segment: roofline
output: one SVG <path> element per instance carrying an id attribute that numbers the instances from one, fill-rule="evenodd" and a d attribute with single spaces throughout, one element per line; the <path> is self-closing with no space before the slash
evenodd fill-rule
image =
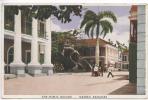
<path id="1" fill-rule="evenodd" d="M 101 38 L 98 39 L 101 40 L 110 45 L 117 48 L 117 47 L 113 45 L 109 42 Z M 96 37 L 95 39 L 91 39 L 87 38 L 89 39 L 77 39 L 80 40 L 96 40 Z"/>

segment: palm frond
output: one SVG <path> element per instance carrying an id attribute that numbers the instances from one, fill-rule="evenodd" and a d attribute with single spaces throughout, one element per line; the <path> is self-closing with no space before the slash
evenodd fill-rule
<path id="1" fill-rule="evenodd" d="M 106 18 L 112 19 L 114 23 L 115 22 L 116 24 L 117 20 L 117 19 L 113 12 L 109 11 L 102 11 L 104 12 L 99 12 L 98 15 L 97 15 L 99 20 Z"/>
<path id="2" fill-rule="evenodd" d="M 89 38 L 89 33 L 90 29 L 94 23 L 94 22 L 95 21 L 92 20 L 88 21 L 88 22 L 85 27 L 85 33 Z"/>
<path id="3" fill-rule="evenodd" d="M 84 25 L 90 20 L 86 20 L 84 19 L 81 23 L 80 28 L 84 27 Z"/>
<path id="4" fill-rule="evenodd" d="M 111 23 L 112 22 L 110 22 L 107 20 L 103 20 L 99 22 L 101 23 L 100 24 L 102 28 L 102 31 L 100 35 L 104 34 L 103 35 L 103 39 L 106 35 L 106 34 L 110 32 L 110 34 L 113 30 L 113 27 Z"/>
<path id="5" fill-rule="evenodd" d="M 89 10 L 85 13 L 84 18 L 90 18 L 88 19 L 96 18 L 97 17 L 96 13 L 92 12 L 94 11 Z"/>
<path id="6" fill-rule="evenodd" d="M 92 25 L 91 32 L 90 34 L 93 40 L 94 32 L 95 25 L 96 24 Z"/>
<path id="7" fill-rule="evenodd" d="M 89 10 L 85 13 L 83 21 L 81 23 L 80 28 L 81 28 L 90 20 L 94 20 L 97 16 L 93 11 Z"/>

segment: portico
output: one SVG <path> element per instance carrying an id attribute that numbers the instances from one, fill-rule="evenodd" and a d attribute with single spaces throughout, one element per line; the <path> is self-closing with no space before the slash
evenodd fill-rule
<path id="1" fill-rule="evenodd" d="M 4 57 L 6 65 L 6 67 L 9 67 L 9 73 L 18 75 L 19 76 L 25 76 L 26 71 L 30 75 L 34 76 L 39 75 L 45 73 L 50 76 L 53 72 L 53 66 L 51 63 L 51 40 L 50 23 L 50 19 L 44 20 L 44 24 L 39 23 L 39 20 L 32 18 L 31 24 L 30 29 L 31 27 L 31 34 L 22 33 L 25 31 L 21 31 L 25 28 L 21 26 L 25 25 L 21 19 L 22 18 L 23 18 L 21 14 L 23 12 L 19 11 L 18 15 L 14 15 L 14 30 L 11 30 L 5 29 L 4 36 L 6 43 L 5 41 L 4 52 Z M 9 61 L 9 53 L 8 55 L 9 50 L 12 46 L 12 61 Z M 40 37 L 39 32 L 40 30 L 40 34 L 44 37 Z M 42 57 L 42 63 L 40 62 L 39 62 Z M 26 30 L 28 30 L 27 27 Z M 30 55 L 30 56 L 27 55 L 31 54 Z M 30 60 L 30 61 L 28 60 L 29 58 Z M 42 56 L 41 55 L 42 53 Z"/>

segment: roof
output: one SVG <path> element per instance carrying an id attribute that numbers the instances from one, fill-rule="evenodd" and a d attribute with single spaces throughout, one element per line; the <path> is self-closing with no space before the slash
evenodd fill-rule
<path id="1" fill-rule="evenodd" d="M 130 52 L 127 50 L 125 50 L 121 53 L 124 54 L 128 54 Z"/>
<path id="2" fill-rule="evenodd" d="M 77 42 L 82 44 L 83 45 L 96 46 L 96 43 L 97 39 L 79 39 L 81 40 L 77 40 Z M 110 44 L 111 43 L 100 38 L 99 39 L 99 45 L 104 45 L 108 44 L 115 47 L 114 45 Z"/>

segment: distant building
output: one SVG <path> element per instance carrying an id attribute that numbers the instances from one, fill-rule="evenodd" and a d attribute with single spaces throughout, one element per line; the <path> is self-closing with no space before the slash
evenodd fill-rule
<path id="1" fill-rule="evenodd" d="M 121 70 L 128 70 L 129 68 L 129 54 L 128 50 L 122 52 L 122 57 Z"/>
<path id="2" fill-rule="evenodd" d="M 100 47 L 99 53 L 100 51 L 99 57 L 100 55 L 99 63 L 103 65 L 107 65 L 112 64 L 116 67 L 116 62 L 117 64 L 119 59 L 118 55 L 119 56 L 118 48 L 114 45 L 113 45 L 109 42 L 106 41 L 102 39 L 99 39 L 99 49 Z M 83 58 L 87 59 L 87 62 L 88 60 L 90 64 L 95 64 L 95 57 L 96 39 L 80 39 L 82 40 L 77 40 L 77 46 L 74 48 L 78 48 L 77 49 L 82 57 Z"/>

